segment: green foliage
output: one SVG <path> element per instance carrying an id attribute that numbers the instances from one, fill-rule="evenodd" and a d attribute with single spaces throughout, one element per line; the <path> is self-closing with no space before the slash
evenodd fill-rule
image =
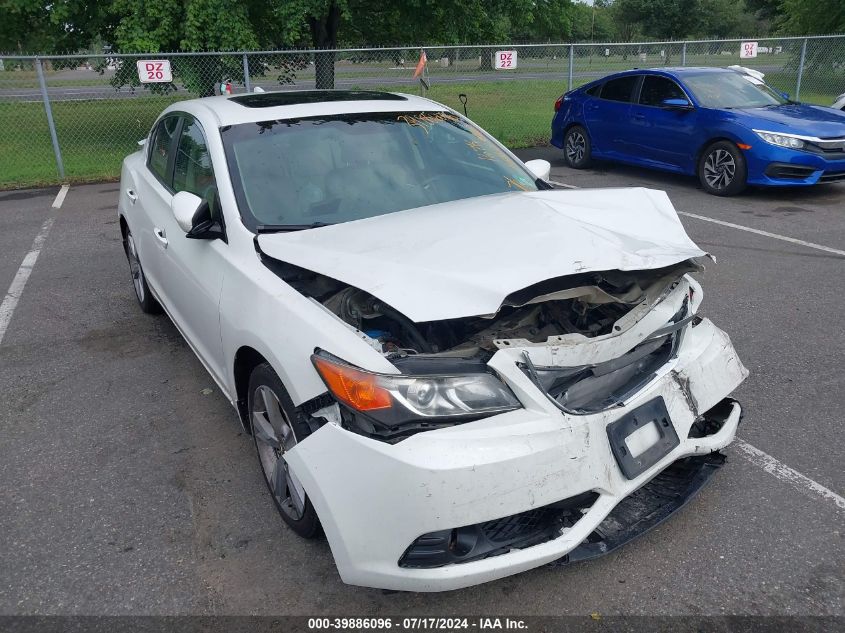
<path id="1" fill-rule="evenodd" d="M 838 34 L 845 33 L 845 0 L 814 0 L 810 2 L 806 0 L 780 0 L 777 22 L 779 31 L 785 34 L 796 35 L 807 35 Z"/>

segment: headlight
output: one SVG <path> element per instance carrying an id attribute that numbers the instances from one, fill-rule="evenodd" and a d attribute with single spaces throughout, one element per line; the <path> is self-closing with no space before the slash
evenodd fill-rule
<path id="1" fill-rule="evenodd" d="M 318 372 L 331 393 L 340 404 L 344 405 L 350 415 L 344 417 L 355 430 L 384 440 L 395 441 L 415 432 L 469 421 L 520 408 L 520 403 L 507 386 L 491 373 L 437 375 L 377 374 L 361 369 L 319 350 L 311 358 Z"/>
<path id="2" fill-rule="evenodd" d="M 777 146 L 795 149 L 801 149 L 805 147 L 805 141 L 801 139 L 772 132 L 758 130 L 754 130 L 759 137 L 766 142 Z"/>

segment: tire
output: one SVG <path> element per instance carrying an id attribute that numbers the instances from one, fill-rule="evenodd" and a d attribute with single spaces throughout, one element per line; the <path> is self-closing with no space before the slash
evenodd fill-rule
<path id="1" fill-rule="evenodd" d="M 697 171 L 700 182 L 705 192 L 718 196 L 731 196 L 739 194 L 746 188 L 747 176 L 747 168 L 745 158 L 733 142 L 726 141 L 717 141 L 706 148 L 699 159 Z"/>
<path id="2" fill-rule="evenodd" d="M 574 169 L 583 169 L 589 167 L 591 160 L 591 143 L 586 129 L 579 125 L 575 125 L 568 130 L 565 134 L 563 148 L 565 161 L 568 166 Z"/>
<path id="3" fill-rule="evenodd" d="M 280 379 L 268 363 L 263 363 L 255 368 L 250 376 L 248 392 L 248 411 L 250 428 L 264 479 L 278 512 L 290 528 L 300 536 L 307 539 L 316 537 L 321 531 L 318 517 L 300 482 L 283 458 L 284 452 L 289 450 L 310 433 L 309 427 L 296 410 Z"/>
<path id="4" fill-rule="evenodd" d="M 124 249 L 129 263 L 130 271 L 136 298 L 142 311 L 148 314 L 159 314 L 162 310 L 160 305 L 152 295 L 146 280 L 134 240 L 130 230 L 127 227 L 124 239 Z"/>

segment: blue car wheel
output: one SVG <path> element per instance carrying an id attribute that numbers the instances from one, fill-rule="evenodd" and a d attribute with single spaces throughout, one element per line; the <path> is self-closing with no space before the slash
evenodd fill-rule
<path id="1" fill-rule="evenodd" d="M 575 169 L 583 169 L 589 166 L 591 158 L 591 145 L 587 131 L 581 125 L 575 125 L 566 132 L 563 147 L 565 159 L 568 166 Z"/>
<path id="2" fill-rule="evenodd" d="M 730 196 L 738 194 L 746 188 L 747 169 L 744 157 L 736 145 L 728 141 L 719 141 L 710 145 L 703 151 L 698 163 L 698 176 L 704 190 L 708 193 L 719 196 Z"/>

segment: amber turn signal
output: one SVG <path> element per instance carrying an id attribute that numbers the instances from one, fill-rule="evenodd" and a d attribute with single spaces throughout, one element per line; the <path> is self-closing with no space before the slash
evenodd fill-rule
<path id="1" fill-rule="evenodd" d="M 323 380 L 333 395 L 340 401 L 358 411 L 365 411 L 389 408 L 393 405 L 389 391 L 379 385 L 377 376 L 340 363 L 335 363 L 325 357 L 314 355 L 312 361 Z"/>

